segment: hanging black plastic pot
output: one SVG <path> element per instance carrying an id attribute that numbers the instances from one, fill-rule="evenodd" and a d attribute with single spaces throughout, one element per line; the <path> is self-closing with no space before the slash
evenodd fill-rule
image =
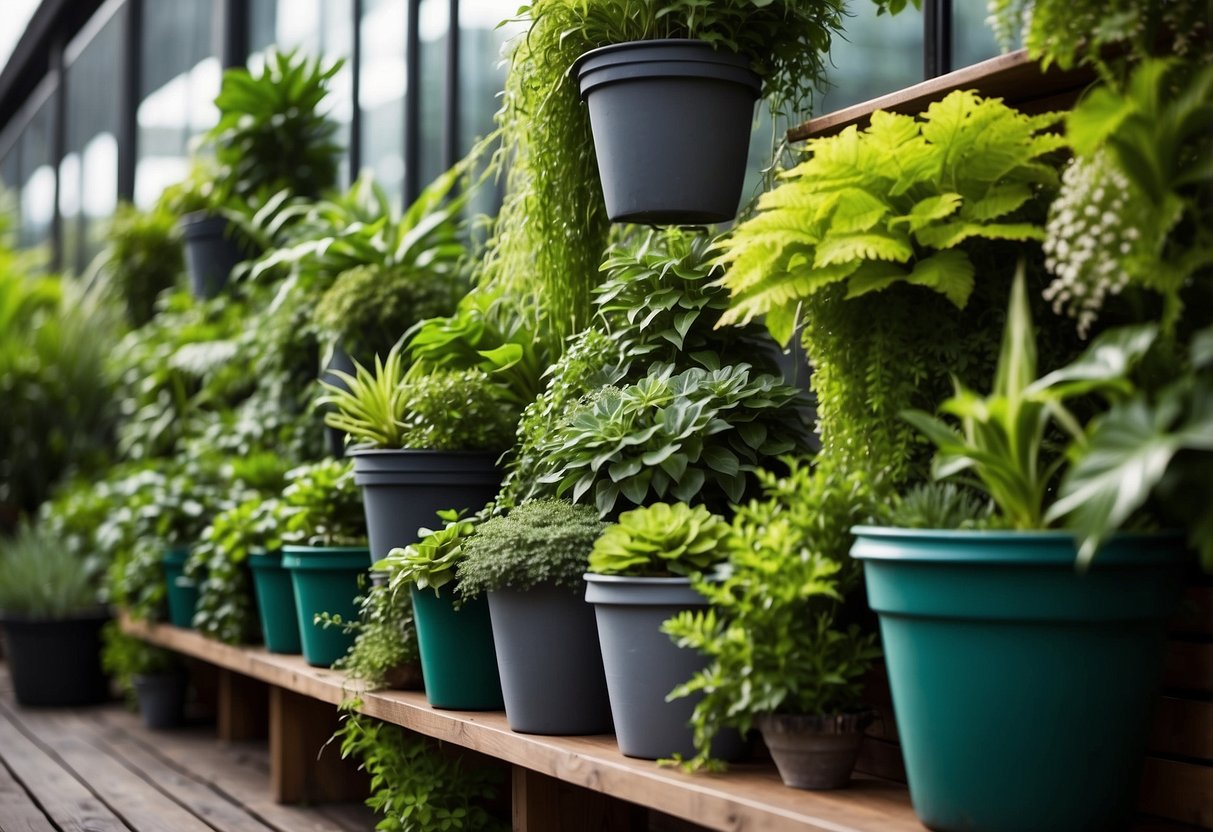
<path id="1" fill-rule="evenodd" d="M 141 718 L 145 726 L 150 729 L 162 729 L 178 727 L 184 723 L 187 678 L 184 672 L 179 670 L 155 674 L 136 674 L 132 681 Z"/>
<path id="2" fill-rule="evenodd" d="M 243 259 L 239 244 L 234 234 L 235 230 L 226 218 L 200 211 L 183 215 L 179 221 L 179 227 L 182 234 L 186 267 L 189 275 L 193 294 L 201 300 L 216 297 L 226 284 L 234 267 Z"/>
<path id="3" fill-rule="evenodd" d="M 760 93 L 761 79 L 743 58 L 700 41 L 672 39 L 629 42 L 600 48 L 583 54 L 574 65 L 582 97 L 588 106 L 607 214 L 615 222 L 698 225 L 732 220 L 736 215 L 744 181 L 755 102 Z"/>

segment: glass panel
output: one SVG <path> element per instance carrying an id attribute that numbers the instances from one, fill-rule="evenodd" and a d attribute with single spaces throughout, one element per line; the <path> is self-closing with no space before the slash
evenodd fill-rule
<path id="1" fill-rule="evenodd" d="M 164 188 L 181 180 L 188 170 L 190 140 L 216 124 L 218 114 L 212 102 L 219 90 L 221 67 L 213 33 L 216 0 L 176 0 L 172 3 L 154 2 L 144 4 L 143 39 L 141 46 L 142 74 L 139 87 L 137 159 L 134 202 L 145 209 L 155 202 Z"/>
<path id="2" fill-rule="evenodd" d="M 875 3 L 865 3 L 852 5 L 852 15 L 846 22 L 844 37 L 836 37 L 831 50 L 828 77 L 832 84 L 814 102 L 814 115 L 822 115 L 908 86 L 922 79 L 923 55 L 923 28 L 922 13 L 909 5 L 897 16 L 877 16 Z M 956 5 L 970 5 L 970 0 Z"/>
<path id="3" fill-rule="evenodd" d="M 459 11 L 460 40 L 459 55 L 459 129 L 458 154 L 463 155 L 470 151 L 477 141 L 492 132 L 495 126 L 493 117 L 500 105 L 499 96 L 504 87 L 506 72 L 504 56 L 509 41 L 525 31 L 525 24 L 513 23 L 497 28 L 501 21 L 514 12 L 517 5 L 494 0 L 460 0 Z M 503 176 L 495 182 L 485 182 L 469 210 L 474 214 L 494 214 L 500 203 L 504 181 Z"/>
<path id="4" fill-rule="evenodd" d="M 405 0 L 363 0 L 363 18 L 360 22 L 362 64 L 360 70 L 361 142 L 361 159 L 363 167 L 371 172 L 376 182 L 387 191 L 397 208 L 402 204 L 405 167 L 404 154 L 404 98 L 406 91 L 406 47 L 407 17 Z"/>
<path id="5" fill-rule="evenodd" d="M 986 3 L 961 2 L 953 4 L 953 64 L 957 69 L 1001 54 L 993 33 L 987 22 L 987 7 Z"/>
<path id="6" fill-rule="evenodd" d="M 328 60 L 345 59 L 346 63 L 330 83 L 330 94 L 322 106 L 340 125 L 335 139 L 343 147 L 348 147 L 353 106 L 352 69 L 350 65 L 353 43 L 353 0 L 250 0 L 250 67 L 257 69 L 261 66 L 265 49 L 272 45 L 284 50 L 297 48 L 309 56 L 321 56 Z M 347 185 L 350 180 L 348 153 L 342 159 L 339 174 L 339 186 Z"/>
<path id="7" fill-rule="evenodd" d="M 17 245 L 24 247 L 31 247 L 49 243 L 55 211 L 55 185 L 56 173 L 51 156 L 55 124 L 55 101 L 56 87 L 45 81 L 20 111 L 13 123 L 19 132 L 8 155 L 16 160 L 15 164 L 6 161 L 6 170 L 13 170 L 11 183 L 17 214 Z"/>
<path id="8" fill-rule="evenodd" d="M 446 104 L 446 62 L 450 21 L 448 0 L 421 0 L 419 10 L 420 79 L 418 83 L 420 99 L 418 132 L 419 142 L 419 174 L 416 187 L 423 188 L 443 172 Z"/>
<path id="9" fill-rule="evenodd" d="M 66 156 L 60 168 L 60 209 L 63 220 L 63 263 L 65 268 L 83 271 L 91 258 L 100 250 L 105 223 L 112 215 L 117 203 L 117 185 L 120 71 L 120 63 L 126 8 L 123 4 L 95 32 L 82 34 L 91 40 L 71 43 L 67 51 L 70 61 L 66 69 Z"/>

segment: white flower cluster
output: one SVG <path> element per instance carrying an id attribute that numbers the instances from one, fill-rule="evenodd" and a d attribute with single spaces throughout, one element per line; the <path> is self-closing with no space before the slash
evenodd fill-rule
<path id="1" fill-rule="evenodd" d="M 1141 231 L 1132 214 L 1143 202 L 1136 198 L 1130 183 L 1105 152 L 1090 157 L 1073 159 L 1063 173 L 1061 192 L 1051 206 L 1043 245 L 1047 269 L 1056 277 L 1043 293 L 1056 313 L 1076 318 L 1079 335 L 1085 338 L 1108 296 L 1118 294 L 1130 280 L 1129 264 L 1141 249 Z"/>

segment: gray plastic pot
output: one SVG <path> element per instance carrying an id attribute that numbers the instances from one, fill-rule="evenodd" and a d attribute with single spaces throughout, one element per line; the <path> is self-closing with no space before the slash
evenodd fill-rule
<path id="1" fill-rule="evenodd" d="M 150 729 L 164 729 L 180 726 L 184 721 L 185 704 L 187 680 L 184 672 L 176 671 L 167 673 L 150 675 L 136 674 L 132 681 L 141 718 L 145 726 Z"/>
<path id="2" fill-rule="evenodd" d="M 755 103 L 761 89 L 761 80 L 745 59 L 694 40 L 648 40 L 613 45 L 586 52 L 574 64 L 582 98 L 587 102 L 607 214 L 613 222 L 704 225 L 734 219 L 744 182 Z"/>
<path id="3" fill-rule="evenodd" d="M 666 702 L 667 694 L 707 665 L 707 658 L 692 650 L 677 647 L 660 629 L 663 622 L 684 610 L 707 607 L 707 601 L 691 587 L 687 578 L 635 578 L 587 573 L 586 601 L 594 605 L 613 719 L 620 751 L 626 756 L 655 760 L 679 754 L 689 757 L 695 754 L 692 730 L 688 724 L 699 697 L 688 697 Z M 712 741 L 712 756 L 724 760 L 738 760 L 748 748 L 736 730 L 721 731 Z"/>
<path id="4" fill-rule="evenodd" d="M 546 583 L 526 590 L 500 589 L 487 593 L 506 714 L 511 729 L 518 732 L 551 735 L 573 735 L 610 733 L 612 723 L 594 610 L 584 600 L 582 592 Z"/>
<path id="5" fill-rule="evenodd" d="M 182 235 L 186 267 L 195 297 L 209 299 L 217 296 L 227 283 L 232 270 L 242 259 L 240 248 L 233 234 L 234 230 L 226 218 L 199 211 L 182 216 L 178 224 Z"/>
<path id="6" fill-rule="evenodd" d="M 362 489 L 372 562 L 385 557 L 392 548 L 406 546 L 419 540 L 419 528 L 435 528 L 441 524 L 436 515 L 439 510 L 456 509 L 478 510 L 494 497 L 499 489 L 502 476 L 493 454 L 414 450 L 353 448 L 347 452 L 354 462 L 355 481 Z"/>

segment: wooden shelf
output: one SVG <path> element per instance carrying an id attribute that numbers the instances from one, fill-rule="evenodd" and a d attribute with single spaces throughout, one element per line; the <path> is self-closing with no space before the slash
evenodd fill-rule
<path id="1" fill-rule="evenodd" d="M 1069 108 L 1081 93 L 1095 78 L 1094 73 L 1086 68 L 1062 72 L 1054 67 L 1043 73 L 1038 64 L 1028 59 L 1026 51 L 1021 49 L 920 83 L 886 95 L 812 119 L 789 130 L 787 134 L 789 141 L 799 141 L 835 134 L 852 125 L 865 126 L 874 110 L 882 110 L 910 114 L 920 113 L 930 104 L 955 90 L 964 89 L 976 90 L 985 96 L 1002 98 L 1006 103 L 1026 112 L 1038 112 Z"/>
<path id="2" fill-rule="evenodd" d="M 620 755 L 613 736 L 554 737 L 519 734 L 510 730 L 503 713 L 436 710 L 428 705 L 422 693 L 391 691 L 361 693 L 349 685 L 343 672 L 309 667 L 301 657 L 271 654 L 261 648 L 231 647 L 168 625 L 123 621 L 125 631 L 142 639 L 281 689 L 335 705 L 355 695 L 362 696 L 361 712 L 440 740 L 471 749 L 562 782 L 638 804 L 705 827 L 722 830 L 819 830 L 823 832 L 923 832 L 912 810 L 906 789 L 898 783 L 860 775 L 846 791 L 809 793 L 784 787 L 770 764 L 735 764 L 726 775 L 691 775 Z"/>

